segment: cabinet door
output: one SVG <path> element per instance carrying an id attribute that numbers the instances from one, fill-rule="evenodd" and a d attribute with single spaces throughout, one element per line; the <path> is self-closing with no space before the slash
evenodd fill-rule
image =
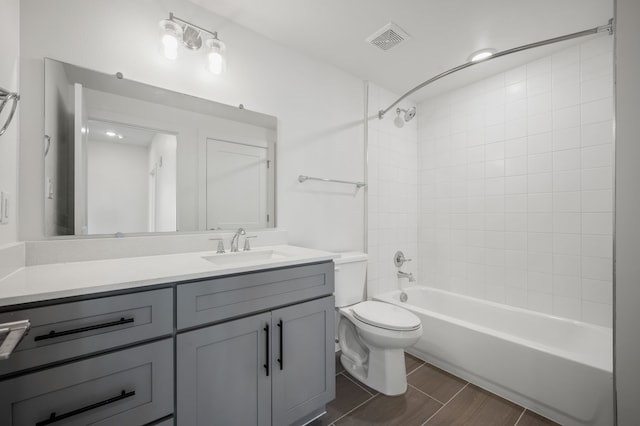
<path id="1" fill-rule="evenodd" d="M 270 320 L 270 312 L 180 334 L 177 339 L 177 424 L 186 426 L 203 425 L 240 426 L 269 425 L 271 416 L 270 395 L 270 376 L 272 369 L 269 358 Z"/>
<path id="2" fill-rule="evenodd" d="M 324 298 L 272 311 L 273 337 L 273 363 L 274 369 L 272 381 L 272 417 L 274 426 L 281 426 L 299 423 L 335 398 L 334 296 Z"/>

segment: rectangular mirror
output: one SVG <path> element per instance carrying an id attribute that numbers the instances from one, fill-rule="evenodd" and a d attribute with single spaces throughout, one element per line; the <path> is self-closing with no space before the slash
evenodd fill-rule
<path id="1" fill-rule="evenodd" d="M 45 59 L 45 191 L 45 232 L 50 236 L 218 230 L 235 228 L 258 229 L 275 227 L 275 152 L 277 121 L 275 117 L 159 88 L 49 59 Z"/>

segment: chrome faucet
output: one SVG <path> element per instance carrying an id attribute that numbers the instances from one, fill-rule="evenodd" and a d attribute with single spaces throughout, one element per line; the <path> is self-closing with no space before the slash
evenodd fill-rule
<path id="1" fill-rule="evenodd" d="M 412 273 L 407 273 L 399 270 L 397 273 L 397 277 L 400 278 L 408 278 L 409 282 L 414 282 L 415 280 Z"/>
<path id="2" fill-rule="evenodd" d="M 245 235 L 246 233 L 244 229 L 242 228 L 238 228 L 238 229 L 235 233 L 231 241 L 231 247 L 230 251 L 233 252 L 238 252 L 239 238 L 241 235 Z"/>

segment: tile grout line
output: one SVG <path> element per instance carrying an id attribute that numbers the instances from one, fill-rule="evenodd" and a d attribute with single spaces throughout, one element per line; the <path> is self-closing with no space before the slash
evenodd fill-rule
<path id="1" fill-rule="evenodd" d="M 517 426 L 520 421 L 524 415 L 527 410 L 527 408 L 523 408 L 523 410 L 519 417 L 514 424 L 514 426 Z"/>
<path id="2" fill-rule="evenodd" d="M 347 416 L 356 410 L 370 401 L 376 397 L 377 395 L 376 396 L 372 396 L 358 405 L 353 408 L 338 418 L 334 420 L 332 424 L 334 424 L 340 420 Z"/>
<path id="3" fill-rule="evenodd" d="M 464 386 L 449 399 L 445 404 L 446 405 L 450 402 L 463 390 L 470 384 L 471 384 L 470 382 L 466 382 Z"/>
<path id="4" fill-rule="evenodd" d="M 443 406 L 447 404 L 430 395 L 418 388 L 417 387 L 410 384 L 408 384 L 408 387 L 410 387 L 423 394 L 433 400 L 439 403 Z"/>
<path id="5" fill-rule="evenodd" d="M 342 375 L 356 385 L 361 389 L 367 393 L 372 396 L 376 396 L 380 394 L 379 392 L 376 394 L 375 395 L 370 392 L 362 386 L 361 385 L 361 384 L 357 382 L 358 381 L 353 379 L 347 374 L 342 374 L 345 372 L 341 372 Z"/>
<path id="6" fill-rule="evenodd" d="M 425 364 L 424 360 L 422 363 L 412 370 L 407 373 L 406 375 L 408 376 L 416 371 L 420 368 L 424 366 Z"/>
<path id="7" fill-rule="evenodd" d="M 443 409 L 459 394 L 469 385 L 469 382 L 468 382 L 455 394 L 441 407 L 420 426 L 423 426 L 427 424 L 427 423 Z"/>

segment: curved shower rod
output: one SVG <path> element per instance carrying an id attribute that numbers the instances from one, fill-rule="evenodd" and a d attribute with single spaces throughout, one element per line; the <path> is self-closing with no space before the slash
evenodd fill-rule
<path id="1" fill-rule="evenodd" d="M 455 67 L 441 73 L 427 80 L 405 93 L 387 108 L 378 112 L 378 118 L 382 119 L 386 113 L 404 99 L 417 91 L 434 82 L 444 77 L 471 66 L 504 56 L 526 50 L 572 39 L 595 34 L 607 31 L 609 35 L 613 34 L 613 19 L 610 19 L 606 25 L 595 27 L 590 29 L 569 34 L 512 48 L 510 49 L 498 52 L 487 58 L 475 62 L 471 61 Z"/>
<path id="2" fill-rule="evenodd" d="M 0 87 L 0 114 L 6 106 L 11 102 L 11 108 L 7 118 L 3 125 L 0 128 L 0 136 L 2 136 L 6 131 L 8 127 L 11 122 L 16 111 L 18 101 L 20 100 L 19 94 L 10 92 Z"/>

